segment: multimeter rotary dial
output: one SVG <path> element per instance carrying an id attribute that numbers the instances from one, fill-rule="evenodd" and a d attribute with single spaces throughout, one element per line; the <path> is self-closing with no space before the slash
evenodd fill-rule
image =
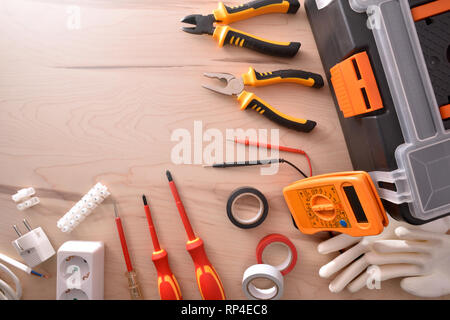
<path id="1" fill-rule="evenodd" d="M 298 192 L 305 207 L 309 219 L 313 227 L 330 227 L 334 228 L 351 227 L 347 216 L 343 208 L 339 197 L 333 185 L 304 189 Z"/>

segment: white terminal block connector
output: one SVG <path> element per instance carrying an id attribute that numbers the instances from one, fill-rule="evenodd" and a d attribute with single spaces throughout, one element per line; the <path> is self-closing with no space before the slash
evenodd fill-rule
<path id="1" fill-rule="evenodd" d="M 40 201 L 38 197 L 33 197 L 21 203 L 17 204 L 17 209 L 21 211 L 22 211 L 33 206 L 38 204 Z"/>
<path id="2" fill-rule="evenodd" d="M 12 200 L 17 203 L 17 209 L 21 211 L 22 211 L 38 204 L 40 201 L 38 197 L 31 197 L 35 194 L 35 190 L 32 186 L 28 188 L 24 188 L 19 190 L 16 194 L 12 195 Z"/>
<path id="3" fill-rule="evenodd" d="M 101 183 L 97 183 L 87 194 L 60 219 L 59 219 L 57 223 L 57 227 L 63 232 L 70 232 L 82 221 L 100 204 L 107 198 L 110 194 L 106 186 L 102 185 Z"/>
<path id="4" fill-rule="evenodd" d="M 23 200 L 27 199 L 35 194 L 35 189 L 32 187 L 28 187 L 30 188 L 25 188 L 21 189 L 15 194 L 11 196 L 13 201 L 16 202 L 20 202 Z"/>
<path id="5" fill-rule="evenodd" d="M 67 241 L 58 249 L 57 258 L 57 287 L 56 300 L 103 300 L 104 296 L 104 246 L 103 242 L 95 241 Z"/>
<path id="6" fill-rule="evenodd" d="M 12 245 L 18 253 L 24 260 L 28 266 L 32 268 L 40 264 L 48 259 L 54 255 L 55 251 L 43 229 L 40 227 L 32 229 L 28 222 L 24 219 L 23 221 L 28 231 L 24 236 L 19 230 L 16 225 L 12 226 L 19 236 L 19 238 L 13 241 L 12 240 Z"/>

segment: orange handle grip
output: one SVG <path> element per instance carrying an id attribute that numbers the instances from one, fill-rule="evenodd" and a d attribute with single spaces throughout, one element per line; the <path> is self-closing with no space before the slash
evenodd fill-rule
<path id="1" fill-rule="evenodd" d="M 152 256 L 152 260 L 156 268 L 158 276 L 158 289 L 161 300 L 182 300 L 181 290 L 175 277 L 170 268 L 168 260 L 168 256 L 167 252 L 163 249 L 159 250 L 161 251 L 153 252 Z"/>
<path id="2" fill-rule="evenodd" d="M 219 2 L 218 8 L 213 11 L 214 16 L 216 20 L 223 24 L 228 24 L 260 15 L 271 13 L 284 13 L 295 14 L 301 6 L 298 0 L 254 0 L 244 4 L 231 7 L 225 5 L 221 2 Z"/>
<path id="3" fill-rule="evenodd" d="M 220 279 L 217 273 L 208 258 L 205 251 L 203 242 L 200 238 L 196 238 L 195 240 L 187 242 L 186 249 L 190 254 L 195 266 L 195 272 L 198 286 L 203 300 L 226 300 L 224 289 Z"/>

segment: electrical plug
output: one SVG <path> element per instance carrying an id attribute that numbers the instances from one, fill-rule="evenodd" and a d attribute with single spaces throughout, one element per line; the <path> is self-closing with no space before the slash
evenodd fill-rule
<path id="1" fill-rule="evenodd" d="M 21 257 L 23 258 L 28 266 L 32 268 L 40 264 L 48 259 L 54 255 L 55 251 L 43 229 L 40 227 L 32 229 L 30 225 L 26 219 L 24 219 L 23 222 L 28 232 L 23 235 L 15 224 L 13 227 L 19 237 L 11 243 Z"/>

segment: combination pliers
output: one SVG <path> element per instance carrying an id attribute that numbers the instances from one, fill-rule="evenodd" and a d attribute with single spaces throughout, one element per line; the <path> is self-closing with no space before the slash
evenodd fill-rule
<path id="1" fill-rule="evenodd" d="M 286 13 L 295 14 L 300 6 L 299 0 L 256 0 L 239 6 L 229 7 L 220 2 L 217 9 L 213 10 L 213 14 L 205 15 L 194 14 L 186 16 L 181 22 L 195 25 L 195 27 L 182 27 L 183 31 L 194 34 L 208 34 L 218 41 L 220 47 L 227 44 L 248 48 L 262 53 L 276 56 L 291 57 L 297 53 L 300 47 L 300 42 L 279 42 L 266 40 L 238 30 L 229 27 L 227 24 L 237 21 L 268 13 Z"/>
<path id="2" fill-rule="evenodd" d="M 213 91 L 227 95 L 236 95 L 237 99 L 240 103 L 240 109 L 244 110 L 249 107 L 269 119 L 283 126 L 297 131 L 308 132 L 312 130 L 316 125 L 315 121 L 296 118 L 282 113 L 254 94 L 244 90 L 244 85 L 259 86 L 263 86 L 278 83 L 290 82 L 316 88 L 320 88 L 324 86 L 323 78 L 318 74 L 297 70 L 283 70 L 261 73 L 255 71 L 251 66 L 248 72 L 244 74 L 240 78 L 236 78 L 234 75 L 226 73 L 205 73 L 205 77 L 215 78 L 226 81 L 227 85 L 224 87 L 218 87 L 207 85 L 203 85 L 203 87 Z"/>

